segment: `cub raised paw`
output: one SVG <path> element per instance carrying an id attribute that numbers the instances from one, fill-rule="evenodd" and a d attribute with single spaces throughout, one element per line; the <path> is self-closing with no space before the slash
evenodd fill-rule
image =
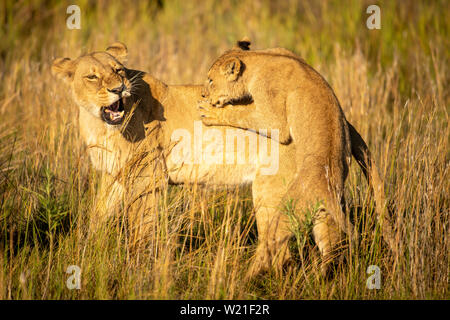
<path id="1" fill-rule="evenodd" d="M 224 125 L 223 116 L 222 117 L 223 112 L 222 109 L 217 108 L 212 106 L 210 102 L 208 101 L 203 100 L 198 102 L 198 109 L 199 115 L 204 125 L 210 126 L 215 125 Z"/>

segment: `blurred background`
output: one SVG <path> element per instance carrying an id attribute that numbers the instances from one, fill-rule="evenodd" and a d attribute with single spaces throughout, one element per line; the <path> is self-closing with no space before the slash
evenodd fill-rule
<path id="1" fill-rule="evenodd" d="M 410 90 L 414 78 L 412 65 L 422 56 L 430 57 L 433 50 L 441 49 L 443 55 L 448 53 L 448 22 L 449 7 L 447 1 L 350 1 L 269 1 L 265 0 L 245 1 L 177 1 L 137 1 L 130 3 L 126 1 L 42 1 L 29 1 L 3 1 L 1 7 L 1 35 L 2 41 L 0 49 L 2 70 L 11 69 L 19 56 L 38 62 L 44 63 L 47 59 L 62 55 L 75 57 L 84 52 L 101 49 L 115 40 L 123 41 L 130 48 L 130 63 L 153 73 L 169 83 L 188 83 L 201 81 L 213 58 L 234 44 L 237 39 L 247 36 L 253 41 L 252 48 L 284 47 L 297 53 L 316 68 L 334 61 L 337 47 L 348 54 L 361 51 L 371 68 L 376 69 L 379 63 L 383 67 L 400 57 L 398 66 L 402 74 L 401 90 Z M 81 29 L 69 30 L 66 26 L 66 8 L 73 3 L 81 8 Z M 375 3 L 381 8 L 381 30 L 370 30 L 365 26 L 369 15 L 365 8 Z"/>
<path id="2" fill-rule="evenodd" d="M 449 2 L 445 0 L 429 1 L 325 1 L 213 0 L 195 1 L 180 0 L 136 1 L 7 1 L 0 2 L 0 299 L 45 298 L 266 298 L 270 299 L 333 298 L 449 298 L 448 282 L 449 272 L 449 113 Z M 169 238 L 159 252 L 168 252 L 164 259 L 152 256 L 131 262 L 119 231 L 104 236 L 97 245 L 83 241 L 83 217 L 90 210 L 97 186 L 97 173 L 90 167 L 83 144 L 78 135 L 77 110 L 66 87 L 51 76 L 50 67 L 53 59 L 59 57 L 75 58 L 84 53 L 101 50 L 117 40 L 124 42 L 129 48 L 128 66 L 148 72 L 168 84 L 202 84 L 214 59 L 244 36 L 251 38 L 253 49 L 284 47 L 297 53 L 324 76 L 334 89 L 348 120 L 357 128 L 369 145 L 385 179 L 387 195 L 395 215 L 398 239 L 405 242 L 408 252 L 402 257 L 391 257 L 375 235 L 373 219 L 365 220 L 361 252 L 337 273 L 335 284 L 323 281 L 312 262 L 305 260 L 281 280 L 270 274 L 250 283 L 242 282 L 256 230 L 248 225 L 252 211 L 248 189 L 238 190 L 235 197 L 214 191 L 196 191 L 189 186 L 174 188 L 162 211 L 181 219 L 176 233 L 182 240 Z M 353 163 L 346 192 L 351 206 L 373 218 L 371 202 L 367 200 L 367 187 Z M 93 276 L 83 279 L 83 290 L 68 291 L 65 286 L 65 269 L 69 263 L 80 265 Z M 370 264 L 380 265 L 383 272 L 383 290 L 367 290 L 365 268 Z M 81 29 L 69 30 L 66 25 L 68 5 L 77 4 L 81 11 Z M 366 7 L 377 4 L 381 11 L 381 29 L 368 30 Z M 316 252 L 317 248 L 302 234 L 298 234 L 294 250 Z"/>

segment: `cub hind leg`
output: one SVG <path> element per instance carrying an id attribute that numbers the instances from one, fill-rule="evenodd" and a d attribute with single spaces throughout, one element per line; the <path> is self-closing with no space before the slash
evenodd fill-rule
<path id="1" fill-rule="evenodd" d="M 322 256 L 321 270 L 324 275 L 329 268 L 331 262 L 333 262 L 340 244 L 343 239 L 343 230 L 348 231 L 350 239 L 354 237 L 352 225 L 345 216 L 341 206 L 341 197 L 334 189 L 343 190 L 343 183 L 338 185 L 333 188 L 326 175 L 326 171 L 324 166 L 314 165 L 299 171 L 291 184 L 288 192 L 285 198 L 293 200 L 295 214 L 300 221 L 304 220 L 309 213 L 312 217 L 313 225 L 312 231 L 314 239 Z M 341 228 L 335 218 L 340 216 L 345 220 L 346 226 Z"/>

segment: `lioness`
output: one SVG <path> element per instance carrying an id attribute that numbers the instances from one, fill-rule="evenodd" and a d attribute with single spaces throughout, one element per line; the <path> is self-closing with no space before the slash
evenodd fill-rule
<path id="1" fill-rule="evenodd" d="M 89 155 L 93 166 L 103 172 L 112 185 L 99 192 L 99 202 L 104 203 L 105 210 L 98 210 L 99 214 L 91 219 L 97 221 L 92 228 L 106 220 L 115 210 L 125 190 L 138 195 L 156 188 L 166 177 L 169 183 L 198 183 L 220 185 L 242 185 L 251 183 L 259 239 L 256 254 L 248 275 L 252 275 L 274 264 L 281 265 L 288 257 L 287 240 L 291 235 L 286 217 L 280 209 L 280 203 L 287 191 L 289 183 L 296 172 L 295 145 L 281 145 L 250 131 L 219 126 L 213 128 L 216 137 L 231 136 L 231 142 L 223 150 L 223 161 L 207 161 L 217 146 L 219 140 L 207 139 L 195 140 L 198 131 L 212 132 L 198 120 L 197 103 L 201 98 L 202 85 L 173 86 L 167 85 L 146 73 L 124 67 L 123 63 L 127 56 L 127 47 L 121 43 L 115 43 L 103 51 L 90 53 L 73 60 L 66 58 L 55 59 L 52 68 L 53 73 L 70 85 L 74 100 L 79 107 L 80 134 L 88 146 Z M 278 169 L 267 173 L 267 155 L 246 149 L 242 158 L 242 150 L 238 150 L 237 144 L 245 139 L 255 141 L 258 148 L 268 147 L 278 155 Z M 130 217 L 137 225 L 136 238 L 145 233 L 155 212 L 144 212 L 140 217 Z M 323 230 L 315 227 L 319 249 L 327 251 L 331 244 Z M 203 150 L 203 155 L 194 159 L 189 152 L 179 152 L 193 145 L 185 142 L 194 136 L 194 147 Z M 137 169 L 131 180 L 126 178 L 130 167 Z M 135 155 L 141 153 L 153 155 L 142 158 Z"/>
<path id="2" fill-rule="evenodd" d="M 207 98 L 207 103 L 201 102 L 199 107 L 203 121 L 208 125 L 224 125 L 261 132 L 282 144 L 295 144 L 296 177 L 292 181 L 287 196 L 297 202 L 298 210 L 303 211 L 318 202 L 322 202 L 330 215 L 323 211 L 316 219 L 316 240 L 325 234 L 333 246 L 339 239 L 334 227 L 335 222 L 344 231 L 357 239 L 350 222 L 346 218 L 339 202 L 343 202 L 344 182 L 347 176 L 349 162 L 352 152 L 360 162 L 363 158 L 363 152 L 368 153 L 367 147 L 361 137 L 346 119 L 334 92 L 322 76 L 302 59 L 286 49 L 249 50 L 250 41 L 246 40 L 238 42 L 238 47 L 225 53 L 214 62 L 209 70 L 202 97 Z M 376 190 L 379 205 L 384 206 L 382 186 L 375 167 L 371 165 L 370 169 L 373 177 L 379 186 Z M 393 247 L 392 232 L 389 221 L 383 228 L 385 240 Z M 253 101 L 253 105 L 243 106 L 231 106 L 245 100 Z M 331 247 L 321 248 L 319 240 L 319 247 L 326 257 Z M 320 227 L 329 231 L 320 233 Z M 383 218 L 382 211 L 378 210 L 379 216 Z M 272 137 L 274 131 L 278 134 L 276 138 Z"/>

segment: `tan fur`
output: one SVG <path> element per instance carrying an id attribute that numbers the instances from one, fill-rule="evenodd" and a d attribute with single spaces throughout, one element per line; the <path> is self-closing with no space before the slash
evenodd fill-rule
<path id="1" fill-rule="evenodd" d="M 225 53 L 214 62 L 208 73 L 208 77 L 203 94 L 208 100 L 199 105 L 201 116 L 206 125 L 223 125 L 256 131 L 269 130 L 267 136 L 285 145 L 295 145 L 295 154 L 296 174 L 289 188 L 287 199 L 294 200 L 298 212 L 303 213 L 317 203 L 323 203 L 317 215 L 313 231 L 317 243 L 326 261 L 330 259 L 333 250 L 339 243 L 339 229 L 347 232 L 353 240 L 357 240 L 357 234 L 342 209 L 344 186 L 352 153 L 357 159 L 367 177 L 372 177 L 371 181 L 377 184 L 375 191 L 378 205 L 384 208 L 382 183 L 375 168 L 370 159 L 366 162 L 364 156 L 370 156 L 366 145 L 354 128 L 347 122 L 338 101 L 328 83 L 312 68 L 301 59 L 285 49 L 272 49 L 256 51 L 248 51 L 248 43 L 241 50 L 232 50 Z M 392 232 L 387 222 L 382 223 L 385 238 L 392 247 Z M 250 100 L 255 102 L 249 106 L 233 105 Z M 274 137 L 274 129 L 280 134 Z M 380 218 L 385 216 L 381 208 Z"/>
<path id="2" fill-rule="evenodd" d="M 103 173 L 101 187 L 97 197 L 96 206 L 92 211 L 90 229 L 93 234 L 122 203 L 122 196 L 125 190 L 133 194 L 137 203 L 135 207 L 139 208 L 139 202 L 143 201 L 141 196 L 155 185 L 157 176 L 162 174 L 165 169 L 159 148 L 159 126 L 151 122 L 160 116 L 155 114 L 158 110 L 159 102 L 149 94 L 149 85 L 142 80 L 146 73 L 125 68 L 121 62 L 126 61 L 127 50 L 124 44 L 115 43 L 105 51 L 89 53 L 74 60 L 67 58 L 60 58 L 53 61 L 52 71 L 56 76 L 62 79 L 70 86 L 73 98 L 79 107 L 79 122 L 80 134 L 87 147 L 87 151 L 93 167 Z M 101 117 L 101 107 L 111 104 L 118 99 L 118 95 L 107 90 L 121 86 L 122 82 L 127 88 L 124 99 L 126 116 L 123 125 L 109 125 Z M 155 80 L 152 84 L 152 91 L 156 96 L 164 94 L 167 90 L 167 85 Z M 153 126 L 152 134 L 156 137 L 153 141 L 145 140 L 147 128 Z M 130 220 L 138 221 L 143 213 L 138 210 L 129 210 L 135 213 L 136 217 L 129 217 Z M 94 73 L 98 78 L 94 81 L 85 77 Z M 139 232 L 133 232 L 132 237 L 137 240 Z M 134 181 L 133 186 L 129 185 L 130 180 Z M 148 159 L 157 159 L 150 163 Z"/>
<path id="3" fill-rule="evenodd" d="M 253 275 L 275 264 L 280 267 L 288 257 L 287 240 L 292 234 L 281 207 L 289 185 L 296 171 L 294 144 L 279 145 L 279 169 L 275 175 L 265 175 L 261 173 L 266 165 L 259 155 L 248 157 L 242 162 L 237 162 L 238 155 L 235 149 L 231 151 L 234 162 L 222 164 L 208 164 L 203 161 L 191 164 L 180 164 L 174 161 L 174 146 L 173 133 L 180 128 L 193 135 L 197 125 L 203 130 L 214 129 L 223 134 L 228 130 L 238 138 L 246 137 L 257 140 L 258 147 L 263 144 L 270 148 L 273 141 L 245 130 L 222 127 L 208 127 L 201 124 L 198 113 L 197 104 L 201 97 L 202 86 L 168 86 L 147 73 L 125 68 L 127 81 L 132 83 L 130 90 L 131 94 L 125 105 L 127 122 L 119 126 L 111 126 L 105 123 L 99 115 L 99 109 L 103 103 L 98 100 L 97 94 L 102 88 L 93 91 L 81 76 L 83 72 L 95 66 L 100 69 L 99 76 L 103 79 L 115 79 L 109 66 L 119 62 L 111 53 L 117 54 L 116 48 L 115 51 L 95 53 L 82 56 L 75 60 L 65 59 L 56 59 L 52 68 L 54 73 L 68 82 L 80 111 L 80 134 L 86 145 L 93 166 L 104 173 L 104 181 L 98 197 L 99 208 L 93 211 L 91 232 L 94 233 L 98 225 L 102 225 L 110 215 L 116 212 L 125 190 L 135 196 L 138 208 L 144 192 L 149 195 L 145 199 L 151 203 L 156 201 L 151 191 L 162 186 L 167 180 L 172 184 L 189 183 L 196 183 L 218 185 L 237 185 L 252 184 L 252 192 L 258 231 L 258 246 L 249 275 Z M 131 223 L 133 242 L 141 243 L 151 228 L 154 217 L 157 213 L 157 209 L 150 211 L 129 210 L 135 214 L 128 218 Z M 203 141 L 203 149 L 214 146 L 214 142 Z M 123 50 L 119 50 L 121 59 L 127 58 Z M 245 109 L 252 108 L 251 104 L 240 106 Z M 105 87 L 110 84 L 105 80 Z"/>
<path id="4" fill-rule="evenodd" d="M 101 209 L 93 211 L 91 231 L 95 232 L 97 226 L 105 222 L 109 215 L 113 214 L 120 203 L 123 190 L 132 188 L 137 197 L 143 192 L 151 191 L 151 186 L 158 187 L 158 182 L 167 179 L 173 184 L 188 183 L 210 184 L 219 186 L 252 184 L 252 191 L 258 230 L 259 244 L 251 271 L 255 273 L 270 266 L 276 261 L 280 264 L 285 261 L 288 253 L 280 247 L 286 248 L 286 240 L 291 234 L 280 210 L 281 200 L 286 193 L 289 182 L 295 172 L 294 154 L 295 150 L 292 146 L 279 146 L 279 169 L 275 175 L 265 175 L 260 172 L 267 166 L 258 154 L 251 156 L 247 154 L 243 162 L 237 161 L 241 155 L 234 149 L 230 151 L 233 161 L 229 163 L 213 164 L 203 162 L 188 164 L 180 164 L 174 160 L 174 142 L 171 135 L 178 130 L 185 130 L 193 136 L 197 125 L 203 131 L 210 129 L 200 122 L 196 103 L 201 99 L 202 86 L 168 86 L 143 71 L 134 81 L 130 90 L 132 94 L 126 102 L 127 117 L 129 122 L 119 126 L 111 126 L 105 123 L 98 114 L 102 104 L 96 95 L 103 88 L 91 89 L 81 75 L 95 65 L 101 78 L 115 78 L 108 66 L 119 62 L 110 54 L 103 51 L 82 56 L 75 60 L 65 59 L 56 59 L 52 68 L 56 75 L 67 80 L 80 110 L 80 133 L 87 146 L 93 166 L 104 173 L 106 182 L 99 193 L 98 202 Z M 268 150 L 274 142 L 247 130 L 221 127 L 212 127 L 224 135 L 228 132 L 240 139 L 255 139 L 258 147 L 263 143 Z M 153 218 L 149 213 L 139 213 L 139 216 L 128 218 L 139 225 L 134 227 L 139 231 L 134 233 L 137 239 L 147 230 Z M 149 160 L 139 162 L 140 154 L 148 152 L 153 155 Z M 125 68 L 128 80 L 134 77 L 138 71 Z M 203 150 L 214 146 L 214 141 L 203 141 Z M 127 179 L 131 167 L 140 174 L 132 174 L 132 180 Z M 134 105 L 134 114 L 130 114 Z"/>

